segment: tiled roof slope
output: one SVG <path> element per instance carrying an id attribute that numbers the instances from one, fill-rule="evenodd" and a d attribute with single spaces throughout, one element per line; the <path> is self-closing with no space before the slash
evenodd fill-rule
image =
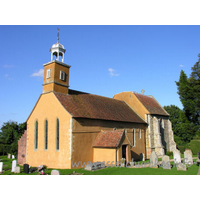
<path id="1" fill-rule="evenodd" d="M 159 115 L 169 116 L 170 115 L 166 112 L 165 111 L 156 101 L 153 97 L 148 96 L 136 93 L 134 93 L 136 96 L 140 101 L 146 108 L 150 113 L 150 114 L 154 114 Z"/>
<path id="2" fill-rule="evenodd" d="M 125 102 L 118 100 L 110 98 L 99 96 L 98 95 L 86 94 L 70 95 L 58 93 L 54 92 L 55 95 L 60 102 L 63 106 L 73 117 L 78 118 L 88 118 L 93 119 L 110 120 L 115 121 L 130 122 L 141 123 L 145 123 Z"/>
<path id="3" fill-rule="evenodd" d="M 118 147 L 123 135 L 124 131 L 125 130 L 122 129 L 118 130 L 102 130 L 98 135 L 96 139 L 93 144 L 93 147 L 108 147 L 112 148 L 111 147 L 115 148 Z"/>

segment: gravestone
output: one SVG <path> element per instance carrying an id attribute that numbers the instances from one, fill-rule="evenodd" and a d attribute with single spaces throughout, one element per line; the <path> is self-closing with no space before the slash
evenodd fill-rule
<path id="1" fill-rule="evenodd" d="M 198 152 L 198 159 L 200 159 L 200 152 Z"/>
<path id="2" fill-rule="evenodd" d="M 157 168 L 158 166 L 158 157 L 155 151 L 152 151 L 152 152 L 150 156 L 150 162 L 149 167 Z"/>
<path id="3" fill-rule="evenodd" d="M 186 149 L 184 152 L 184 163 L 189 164 L 193 164 L 193 162 L 192 151 L 190 149 Z"/>
<path id="4" fill-rule="evenodd" d="M 145 161 L 144 153 L 140 153 L 140 161 Z"/>
<path id="5" fill-rule="evenodd" d="M 10 159 L 11 158 L 11 154 L 8 154 L 8 159 Z"/>
<path id="6" fill-rule="evenodd" d="M 186 171 L 187 171 L 186 164 L 182 163 L 178 163 L 176 164 L 177 170 Z"/>
<path id="7" fill-rule="evenodd" d="M 28 175 L 29 171 L 29 165 L 28 164 L 24 164 L 23 167 L 24 174 L 25 173 L 27 173 Z"/>
<path id="8" fill-rule="evenodd" d="M 60 175 L 60 171 L 58 170 L 52 170 L 51 173 L 51 175 Z"/>
<path id="9" fill-rule="evenodd" d="M 177 163 L 181 163 L 181 160 L 180 151 L 176 149 L 173 151 L 174 162 Z"/>
<path id="10" fill-rule="evenodd" d="M 104 162 L 95 162 L 91 163 L 85 166 L 85 170 L 89 170 L 90 171 L 100 169 L 105 168 L 105 166 Z"/>
<path id="11" fill-rule="evenodd" d="M 16 156 L 12 155 L 12 159 L 15 159 L 15 157 Z"/>
<path id="12" fill-rule="evenodd" d="M 3 162 L 0 162 L 0 173 L 4 172 L 3 171 Z"/>
<path id="13" fill-rule="evenodd" d="M 15 172 L 15 167 L 17 166 L 17 162 L 18 161 L 14 160 L 12 162 L 12 168 L 11 172 Z"/>
<path id="14" fill-rule="evenodd" d="M 165 155 L 162 157 L 162 165 L 163 169 L 171 169 L 171 166 L 169 156 Z"/>
<path id="15" fill-rule="evenodd" d="M 14 173 L 20 173 L 20 168 L 21 167 L 17 166 L 16 165 Z"/>

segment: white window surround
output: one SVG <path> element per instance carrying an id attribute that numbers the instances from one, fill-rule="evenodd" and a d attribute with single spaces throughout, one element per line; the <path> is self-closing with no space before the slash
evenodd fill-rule
<path id="1" fill-rule="evenodd" d="M 60 79 L 64 81 L 65 79 L 65 72 L 64 71 L 60 71 Z"/>
<path id="2" fill-rule="evenodd" d="M 141 139 L 141 129 L 139 129 L 138 138 Z"/>
<path id="3" fill-rule="evenodd" d="M 47 79 L 51 77 L 50 75 L 51 73 L 51 69 L 47 69 L 46 77 Z"/>
<path id="4" fill-rule="evenodd" d="M 133 147 L 135 147 L 135 129 L 133 129 Z"/>

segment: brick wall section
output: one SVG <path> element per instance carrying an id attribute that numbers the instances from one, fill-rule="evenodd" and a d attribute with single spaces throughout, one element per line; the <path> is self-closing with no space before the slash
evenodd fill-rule
<path id="1" fill-rule="evenodd" d="M 18 154 L 17 163 L 20 165 L 22 165 L 26 163 L 26 154 L 27 138 L 27 132 L 25 129 L 24 133 L 18 141 Z"/>

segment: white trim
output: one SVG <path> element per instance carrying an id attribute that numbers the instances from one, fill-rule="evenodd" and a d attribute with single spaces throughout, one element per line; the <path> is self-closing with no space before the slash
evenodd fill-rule
<path id="1" fill-rule="evenodd" d="M 141 129 L 139 127 L 138 138 L 141 139 Z"/>
<path id="2" fill-rule="evenodd" d="M 47 69 L 46 78 L 47 79 L 51 77 L 51 69 Z"/>
<path id="3" fill-rule="evenodd" d="M 64 71 L 60 71 L 60 79 L 64 81 L 65 79 L 65 72 Z"/>
<path id="4" fill-rule="evenodd" d="M 133 127 L 133 138 L 134 136 L 133 141 L 134 141 L 133 146 L 134 148 L 136 146 L 135 135 L 135 129 Z"/>

